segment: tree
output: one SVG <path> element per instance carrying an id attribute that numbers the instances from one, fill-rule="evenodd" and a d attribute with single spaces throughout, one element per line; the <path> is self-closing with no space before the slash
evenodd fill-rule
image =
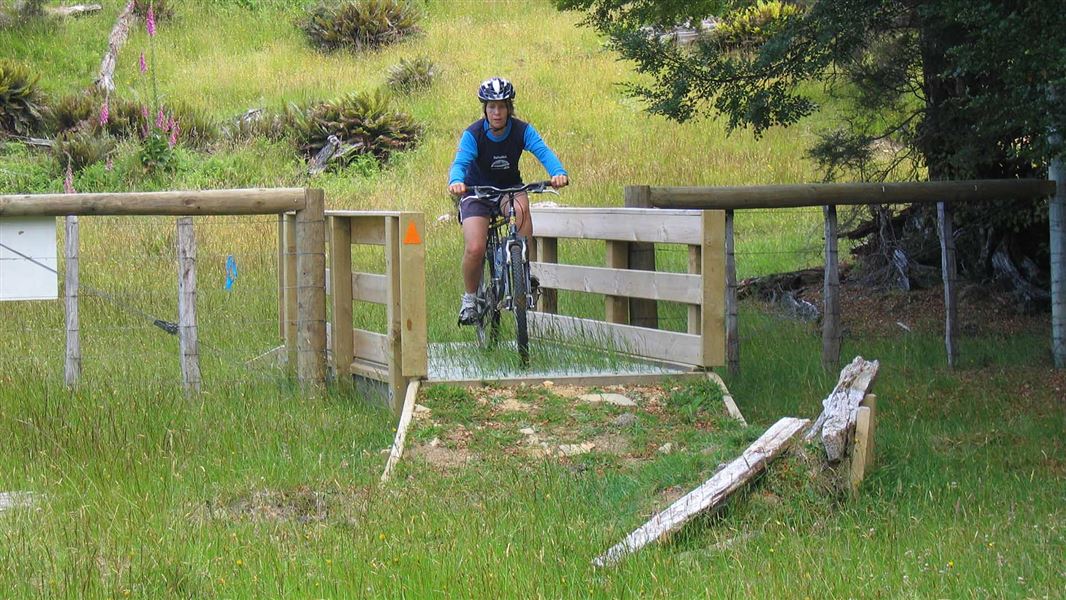
<path id="1" fill-rule="evenodd" d="M 841 114 L 840 125 L 826 129 L 809 151 L 828 180 L 945 179 L 1030 177 L 1044 175 L 1048 159 L 1064 150 L 1048 143 L 1048 130 L 1066 131 L 1066 93 L 1054 94 L 1055 89 L 1066 90 L 1066 12 L 1056 0 L 990 0 L 902 1 L 884 0 L 710 1 L 660 0 L 555 0 L 558 8 L 587 11 L 586 23 L 598 29 L 622 57 L 633 61 L 647 82 L 628 86 L 630 93 L 645 100 L 649 111 L 683 122 L 708 114 L 724 115 L 730 129 L 750 128 L 757 136 L 770 127 L 792 125 L 830 102 Z M 998 247 L 1016 257 L 1031 256 L 1046 263 L 1047 217 L 1044 203 L 1004 201 L 991 209 L 960 211 L 962 270 L 980 278 L 992 274 L 992 252 Z M 891 219 L 901 237 L 928 238 L 928 216 L 915 208 L 906 219 Z M 684 46 L 666 33 L 680 25 L 701 30 L 693 43 Z M 921 260 L 919 243 L 909 249 Z"/>

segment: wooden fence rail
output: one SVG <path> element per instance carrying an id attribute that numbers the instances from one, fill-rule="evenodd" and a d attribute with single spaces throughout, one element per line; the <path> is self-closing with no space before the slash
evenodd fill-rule
<path id="1" fill-rule="evenodd" d="M 938 203 L 938 232 L 941 244 L 945 305 L 945 342 L 948 366 L 954 367 L 958 358 L 957 333 L 956 266 L 952 204 L 984 202 L 993 200 L 1046 198 L 1055 195 L 1050 205 L 1052 253 L 1052 279 L 1066 270 L 1062 239 L 1064 226 L 1061 213 L 1063 189 L 1052 180 L 986 180 L 889 183 L 816 184 L 708 187 L 674 187 L 626 186 L 626 197 L 646 198 L 650 206 L 670 210 L 683 209 L 726 210 L 725 242 L 727 291 L 726 341 L 729 369 L 734 373 L 739 370 L 739 343 L 734 293 L 736 280 L 733 232 L 733 210 L 744 209 L 788 208 L 823 206 L 825 215 L 825 260 L 822 363 L 827 370 L 836 370 L 840 361 L 841 331 L 838 290 L 837 221 L 836 205 L 901 204 L 933 202 Z M 1054 309 L 1063 306 L 1061 276 L 1057 288 L 1053 282 L 1053 348 L 1056 363 L 1061 369 L 1066 363 L 1066 349 L 1062 340 L 1066 311 Z M 1062 177 L 1060 165 L 1058 172 L 1052 168 L 1052 177 Z"/>
<path id="2" fill-rule="evenodd" d="M 703 368 L 724 365 L 724 335 L 725 262 L 719 249 L 724 243 L 724 213 L 717 211 L 666 210 L 630 208 L 533 208 L 532 212 L 540 260 L 532 263 L 532 269 L 545 291 L 538 312 L 531 314 L 533 334 L 543 336 L 550 333 L 590 337 L 640 357 Z M 633 268 L 631 244 L 644 244 L 679 244 L 688 246 L 688 273 L 668 273 Z M 632 299 L 679 302 L 690 305 L 686 332 L 663 331 L 647 326 L 649 319 L 633 308 Z M 558 264 L 558 242 L 559 238 L 601 240 L 606 244 L 606 267 Z M 604 321 L 557 315 L 556 289 L 605 295 Z"/>

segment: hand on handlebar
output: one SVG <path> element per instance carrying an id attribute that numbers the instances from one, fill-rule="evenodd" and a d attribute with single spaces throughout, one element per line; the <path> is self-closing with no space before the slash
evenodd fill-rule
<path id="1" fill-rule="evenodd" d="M 552 177 L 550 183 L 553 188 L 558 189 L 567 186 L 569 182 L 567 175 L 563 174 L 564 175 L 557 175 Z"/>
<path id="2" fill-rule="evenodd" d="M 467 193 L 467 186 L 462 182 L 457 182 L 449 185 L 448 189 L 451 194 L 458 196 L 462 196 Z"/>

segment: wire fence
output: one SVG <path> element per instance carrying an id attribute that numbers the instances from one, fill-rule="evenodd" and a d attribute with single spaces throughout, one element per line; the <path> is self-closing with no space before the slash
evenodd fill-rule
<path id="1" fill-rule="evenodd" d="M 182 385 L 177 333 L 177 281 L 176 220 L 172 217 L 83 217 L 79 219 L 79 327 L 83 383 L 143 383 Z M 280 344 L 278 328 L 277 216 L 213 217 L 193 218 L 196 242 L 197 306 L 201 370 L 205 384 L 283 378 L 283 371 L 251 360 Z M 0 369 L 11 378 L 31 377 L 63 382 L 66 332 L 62 284 L 59 300 L 0 302 Z M 34 263 L 45 277 L 64 278 L 66 263 L 61 251 L 55 270 L 41 263 Z M 62 220 L 57 219 L 59 249 L 65 244 Z"/>

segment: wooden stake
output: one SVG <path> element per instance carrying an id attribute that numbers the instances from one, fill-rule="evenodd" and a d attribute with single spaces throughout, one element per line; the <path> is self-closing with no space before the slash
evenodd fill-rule
<path id="1" fill-rule="evenodd" d="M 326 367 L 325 253 L 324 191 L 317 189 L 307 189 L 304 208 L 296 212 L 297 272 L 297 378 L 304 388 L 320 388 L 325 385 Z"/>
<path id="2" fill-rule="evenodd" d="M 956 283 L 957 279 L 956 262 L 956 248 L 953 227 L 953 214 L 950 205 L 940 201 L 937 205 L 938 211 L 938 225 L 942 257 L 942 272 L 945 309 L 945 343 L 948 366 L 953 369 L 956 365 L 958 355 L 957 342 L 957 308 Z"/>
<path id="3" fill-rule="evenodd" d="M 383 483 L 387 482 L 393 469 L 402 457 L 405 447 L 406 434 L 412 419 L 413 412 L 420 384 L 420 380 L 412 379 L 407 386 L 399 422 L 393 444 L 391 448 L 389 457 L 380 481 Z"/>
<path id="4" fill-rule="evenodd" d="M 68 387 L 73 387 L 77 385 L 80 378 L 82 362 L 80 346 L 79 306 L 78 302 L 79 290 L 79 228 L 77 216 L 68 216 L 65 220 L 65 280 L 64 289 L 66 312 L 65 316 L 66 334 L 65 382 Z"/>
<path id="5" fill-rule="evenodd" d="M 870 439 L 871 425 L 871 411 L 868 407 L 860 406 L 856 411 L 856 421 L 855 438 L 852 450 L 850 474 L 850 485 L 852 493 L 857 493 L 859 487 L 865 476 L 867 467 L 868 445 Z"/>
<path id="6" fill-rule="evenodd" d="M 785 417 L 778 421 L 757 440 L 739 457 L 700 486 L 677 501 L 593 561 L 594 565 L 601 567 L 613 565 L 627 555 L 664 536 L 679 529 L 699 513 L 719 506 L 734 492 L 761 472 L 769 462 L 784 452 L 808 424 L 810 420 Z"/>
<path id="7" fill-rule="evenodd" d="M 630 298 L 628 310 L 629 323 L 636 326 L 650 328 L 658 328 L 657 302 L 654 300 Z M 638 242 L 629 244 L 628 249 L 627 268 L 648 271 L 656 271 L 655 248 L 653 243 Z M 650 186 L 626 186 L 624 192 L 624 207 L 629 208 L 652 208 L 650 200 Z"/>
<path id="8" fill-rule="evenodd" d="M 823 367 L 827 370 L 834 370 L 839 366 L 841 341 L 840 320 L 837 230 L 837 215 L 836 206 L 827 204 L 824 208 L 825 222 L 825 258 L 824 281 L 823 347 L 822 358 Z"/>
<path id="9" fill-rule="evenodd" d="M 1052 353 L 1055 366 L 1059 369 L 1066 369 L 1066 165 L 1061 158 L 1050 161 L 1049 178 L 1055 180 L 1056 188 L 1054 195 L 1049 199 L 1050 260 L 1051 282 L 1050 288 L 1052 309 Z M 1055 148 L 1061 147 L 1061 134 L 1052 142 Z"/>
<path id="10" fill-rule="evenodd" d="M 186 393 L 199 393 L 201 389 L 201 376 L 199 362 L 197 322 L 196 317 L 196 247 L 192 217 L 177 218 L 178 295 L 178 331 L 183 385 Z"/>
<path id="11" fill-rule="evenodd" d="M 867 361 L 858 355 L 850 364 L 841 371 L 838 381 L 832 392 L 823 402 L 823 410 L 814 424 L 805 435 L 805 439 L 809 441 L 820 435 L 825 449 L 828 462 L 835 463 L 839 461 L 846 455 L 848 440 L 850 440 L 855 417 L 855 410 L 866 396 L 874 381 L 879 367 L 878 361 Z"/>
<path id="12" fill-rule="evenodd" d="M 287 362 L 289 370 L 294 373 L 296 369 L 297 359 L 297 316 L 298 312 L 297 295 L 297 272 L 296 221 L 296 214 L 284 214 L 283 219 L 284 241 L 284 257 L 283 270 L 284 284 L 283 288 L 284 300 L 283 318 L 285 323 L 284 330 L 284 338 L 287 351 Z"/>
<path id="13" fill-rule="evenodd" d="M 740 370 L 739 326 L 738 321 L 737 286 L 737 279 L 735 255 L 734 222 L 734 210 L 725 210 L 726 295 L 726 343 L 727 363 L 730 374 L 735 375 L 739 374 Z"/>

